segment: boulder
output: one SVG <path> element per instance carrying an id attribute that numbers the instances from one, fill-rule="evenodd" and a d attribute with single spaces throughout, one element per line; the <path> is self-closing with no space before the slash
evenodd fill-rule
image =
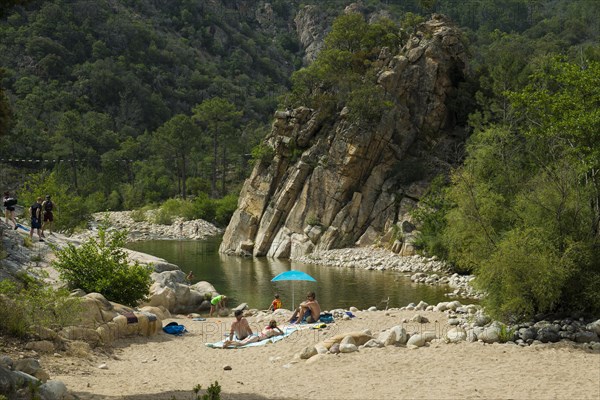
<path id="1" fill-rule="evenodd" d="M 9 396 L 9 398 L 13 397 L 16 389 L 16 383 L 12 373 L 10 370 L 1 365 L 0 366 L 0 393 Z"/>
<path id="2" fill-rule="evenodd" d="M 461 341 L 465 341 L 467 338 L 467 333 L 464 329 L 456 327 L 451 329 L 446 333 L 446 338 L 449 342 L 453 343 L 457 343 Z"/>
<path id="3" fill-rule="evenodd" d="M 348 336 L 350 336 L 354 339 L 355 345 L 359 346 L 363 345 L 370 340 L 373 339 L 372 335 L 362 331 L 348 332 L 350 333 L 341 334 L 325 339 L 322 343 L 326 348 L 330 349 L 333 344 L 339 344 L 342 340 Z"/>
<path id="4" fill-rule="evenodd" d="M 318 352 L 315 346 L 306 346 L 299 354 L 299 358 L 302 359 L 308 359 L 312 357 L 317 354 L 318 354 Z"/>
<path id="5" fill-rule="evenodd" d="M 341 353 L 350 353 L 358 351 L 358 349 L 356 345 L 351 343 L 341 343 L 339 347 Z"/>
<path id="6" fill-rule="evenodd" d="M 41 385 L 39 389 L 40 394 L 44 400 L 63 400 L 67 394 L 67 388 L 63 382 L 56 380 L 50 380 Z"/>

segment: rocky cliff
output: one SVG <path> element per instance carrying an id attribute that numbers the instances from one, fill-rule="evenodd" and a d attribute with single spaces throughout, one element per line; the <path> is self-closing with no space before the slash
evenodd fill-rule
<path id="1" fill-rule="evenodd" d="M 458 141 L 452 105 L 456 95 L 458 85 L 466 76 L 466 50 L 462 44 L 460 30 L 442 15 L 434 15 L 432 19 L 420 25 L 405 45 L 398 51 L 383 49 L 380 55 L 377 85 L 382 85 L 394 105 L 384 111 L 378 123 L 369 125 L 353 123 L 347 116 L 349 111 L 346 107 L 336 116 L 321 115 L 320 111 L 303 107 L 276 113 L 272 129 L 265 142 L 275 154 L 272 159 L 258 163 L 243 187 L 237 209 L 224 235 L 220 251 L 230 254 L 279 257 L 298 257 L 315 251 L 359 245 L 383 244 L 404 255 L 412 252 L 411 240 L 414 228 L 409 212 L 416 204 L 432 177 L 447 169 L 452 155 L 450 151 Z"/>

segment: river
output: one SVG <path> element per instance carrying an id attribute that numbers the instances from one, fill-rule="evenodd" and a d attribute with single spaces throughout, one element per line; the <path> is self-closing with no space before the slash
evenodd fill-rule
<path id="1" fill-rule="evenodd" d="M 210 282 L 220 294 L 225 294 L 231 298 L 227 305 L 231 307 L 243 302 L 248 303 L 250 308 L 265 309 L 269 306 L 275 293 L 279 293 L 284 307 L 290 309 L 293 296 L 296 303 L 304 299 L 306 291 L 315 291 L 323 309 L 346 308 L 353 306 L 363 310 L 373 305 L 383 309 L 389 296 L 388 307 L 402 307 L 412 302 L 417 303 L 422 300 L 430 304 L 436 304 L 441 301 L 448 301 L 444 294 L 451 291 L 447 286 L 430 286 L 412 283 L 406 274 L 390 271 L 371 271 L 358 268 L 338 268 L 314 265 L 267 258 L 243 258 L 218 254 L 221 237 L 201 241 L 181 240 L 160 240 L 133 242 L 126 245 L 130 249 L 157 256 L 177 265 L 185 272 L 193 271 L 196 281 L 202 280 Z M 270 282 L 275 275 L 291 269 L 301 270 L 315 278 L 317 282 Z"/>

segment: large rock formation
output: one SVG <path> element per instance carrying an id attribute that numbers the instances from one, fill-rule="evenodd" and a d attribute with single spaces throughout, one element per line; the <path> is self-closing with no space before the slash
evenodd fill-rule
<path id="1" fill-rule="evenodd" d="M 385 111 L 377 124 L 366 127 L 347 118 L 348 110 L 344 109 L 334 118 L 304 107 L 276 113 L 272 131 L 265 142 L 273 151 L 273 159 L 258 163 L 243 187 L 237 209 L 224 235 L 220 252 L 242 255 L 269 256 L 284 258 L 300 256 L 315 251 L 357 245 L 388 244 L 400 253 L 411 254 L 410 240 L 414 226 L 408 213 L 420 198 L 430 179 L 448 166 L 449 150 L 456 141 L 454 116 L 451 105 L 455 97 L 458 84 L 465 78 L 467 62 L 460 30 L 443 16 L 435 14 L 431 20 L 420 25 L 404 47 L 395 56 L 388 48 L 382 51 L 378 62 L 380 66 L 377 84 L 381 85 L 393 100 L 393 106 Z"/>

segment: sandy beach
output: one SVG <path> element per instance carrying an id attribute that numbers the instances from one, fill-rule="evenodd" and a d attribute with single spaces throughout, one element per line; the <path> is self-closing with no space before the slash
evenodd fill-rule
<path id="1" fill-rule="evenodd" d="M 185 325 L 189 333 L 179 337 L 163 334 L 150 338 L 138 337 L 119 341 L 112 349 L 102 349 L 76 357 L 45 355 L 40 360 L 52 378 L 63 381 L 71 391 L 84 400 L 191 399 L 193 387 L 200 383 L 204 389 L 217 380 L 222 387 L 222 399 L 520 399 L 600 399 L 600 354 L 570 342 L 520 347 L 516 345 L 472 343 L 448 344 L 436 340 L 425 347 L 411 349 L 406 347 L 362 348 L 357 352 L 346 354 L 323 354 L 304 360 L 293 357 L 305 347 L 340 333 L 368 329 L 376 336 L 381 331 L 401 324 L 409 333 L 420 330 L 433 330 L 441 334 L 448 328 L 446 314 L 438 312 L 418 312 L 430 320 L 428 324 L 401 323 L 404 318 L 411 319 L 415 311 L 357 312 L 355 318 L 348 321 L 338 320 L 324 329 L 304 329 L 278 342 L 259 347 L 236 349 L 210 349 L 204 343 L 220 341 L 227 332 L 234 318 L 213 318 L 206 321 L 193 321 L 183 317 L 166 320 Z M 267 324 L 248 317 L 249 322 L 255 331 Z M 107 369 L 99 368 L 104 363 Z"/>

